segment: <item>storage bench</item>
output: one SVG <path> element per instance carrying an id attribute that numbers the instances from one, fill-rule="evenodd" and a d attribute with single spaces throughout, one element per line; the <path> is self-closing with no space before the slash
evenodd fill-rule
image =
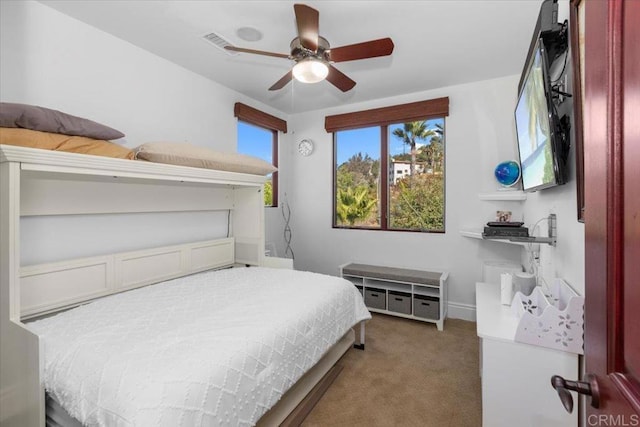
<path id="1" fill-rule="evenodd" d="M 354 284 L 362 292 L 365 303 L 371 312 L 376 312 L 427 322 L 436 323 L 438 330 L 442 330 L 447 313 L 447 288 L 448 272 L 432 270 L 432 271 L 353 263 L 340 266 L 340 275 Z"/>

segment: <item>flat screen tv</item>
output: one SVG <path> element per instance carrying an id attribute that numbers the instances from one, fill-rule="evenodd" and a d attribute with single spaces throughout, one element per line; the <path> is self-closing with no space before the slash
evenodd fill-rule
<path id="1" fill-rule="evenodd" d="M 555 111 L 545 48 L 542 39 L 538 39 L 525 68 L 525 78 L 521 87 L 515 112 L 519 157 L 521 168 L 523 190 L 531 192 L 566 183 L 566 134 L 562 124 Z"/>

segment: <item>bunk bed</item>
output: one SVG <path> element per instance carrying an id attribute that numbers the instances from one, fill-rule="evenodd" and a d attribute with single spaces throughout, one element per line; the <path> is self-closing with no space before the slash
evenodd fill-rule
<path id="1" fill-rule="evenodd" d="M 313 273 L 288 271 L 279 275 L 272 270 L 264 270 L 264 217 L 263 194 L 265 176 L 61 152 L 0 144 L 0 338 L 0 403 L 3 425 L 42 426 L 49 422 L 45 408 L 50 406 L 45 394 L 43 341 L 36 332 L 40 321 L 28 322 L 65 310 L 64 315 L 92 306 L 91 301 L 106 302 L 110 299 L 166 287 L 180 289 L 180 280 L 197 278 L 218 269 L 222 274 L 241 274 L 243 269 L 252 275 L 272 276 L 271 287 L 289 273 L 294 281 L 307 280 Z M 227 237 L 120 252 L 34 265 L 22 265 L 20 257 L 20 224 L 23 217 L 50 215 L 78 215 L 169 212 L 190 212 L 194 211 L 228 211 Z M 282 389 L 270 405 L 257 412 L 256 418 L 230 419 L 227 424 L 260 425 L 278 425 L 288 420 L 295 424 L 296 408 L 305 399 L 318 399 L 309 395 L 312 390 L 324 390 L 339 370 L 334 364 L 355 342 L 353 327 L 360 322 L 360 343 L 364 343 L 364 322 L 369 316 L 360 299 L 354 298 L 346 330 L 333 334 L 325 348 L 316 349 L 308 370 L 296 376 L 294 385 L 281 383 Z M 358 292 L 340 278 L 325 277 L 332 285 L 348 293 Z M 313 280 L 326 280 L 315 274 Z M 154 298 L 142 295 L 141 300 Z"/>

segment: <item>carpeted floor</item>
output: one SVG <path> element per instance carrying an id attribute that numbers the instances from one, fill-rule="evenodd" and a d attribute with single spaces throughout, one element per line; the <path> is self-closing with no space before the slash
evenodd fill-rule
<path id="1" fill-rule="evenodd" d="M 366 351 L 351 349 L 339 363 L 345 368 L 303 423 L 304 427 L 348 426 L 457 427 L 472 427 L 481 426 L 481 390 L 478 361 L 478 342 L 475 323 L 453 319 L 446 320 L 443 332 L 438 332 L 435 325 L 373 313 L 373 319 L 366 324 Z"/>

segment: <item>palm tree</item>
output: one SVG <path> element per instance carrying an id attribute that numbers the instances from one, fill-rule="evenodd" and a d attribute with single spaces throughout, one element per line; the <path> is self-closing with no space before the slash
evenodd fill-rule
<path id="1" fill-rule="evenodd" d="M 438 170 L 442 172 L 443 166 L 444 144 L 443 146 L 444 129 L 443 124 L 439 123 L 435 123 L 435 128 L 432 129 L 435 135 L 431 137 L 430 144 L 422 150 L 428 155 L 430 166 L 434 172 Z"/>
<path id="2" fill-rule="evenodd" d="M 549 125 L 548 118 L 544 115 L 547 108 L 544 87 L 544 77 L 542 67 L 543 65 L 540 53 L 537 53 L 534 59 L 534 63 L 530 71 L 530 75 L 525 84 L 525 95 L 527 110 L 529 115 L 528 126 L 528 132 L 532 152 L 534 152 L 542 141 L 538 141 L 538 128 L 540 127 L 543 135 L 549 135 L 548 127 Z"/>
<path id="3" fill-rule="evenodd" d="M 403 124 L 403 128 L 394 129 L 392 134 L 401 140 L 410 147 L 411 162 L 410 163 L 410 182 L 412 182 L 415 174 L 416 156 L 416 140 L 425 140 L 430 137 L 435 136 L 436 132 L 426 127 L 426 119 L 422 121 L 417 121 L 405 123 Z"/>
<path id="4" fill-rule="evenodd" d="M 436 122 L 434 131 L 436 135 L 437 136 L 441 138 L 443 137 L 444 133 L 444 129 L 442 124 L 441 123 L 437 123 Z"/>
<path id="5" fill-rule="evenodd" d="M 352 227 L 357 220 L 366 220 L 372 211 L 377 205 L 377 200 L 369 195 L 369 189 L 363 186 L 357 188 L 347 187 L 346 189 L 338 188 L 336 211 L 338 218 L 342 224 L 348 223 Z"/>
<path id="6" fill-rule="evenodd" d="M 427 149 L 429 155 L 431 166 L 434 172 L 437 171 L 442 171 L 443 167 L 442 163 L 443 163 L 444 146 L 443 145 L 442 140 L 439 136 L 435 136 L 431 138 L 430 144 Z"/>

